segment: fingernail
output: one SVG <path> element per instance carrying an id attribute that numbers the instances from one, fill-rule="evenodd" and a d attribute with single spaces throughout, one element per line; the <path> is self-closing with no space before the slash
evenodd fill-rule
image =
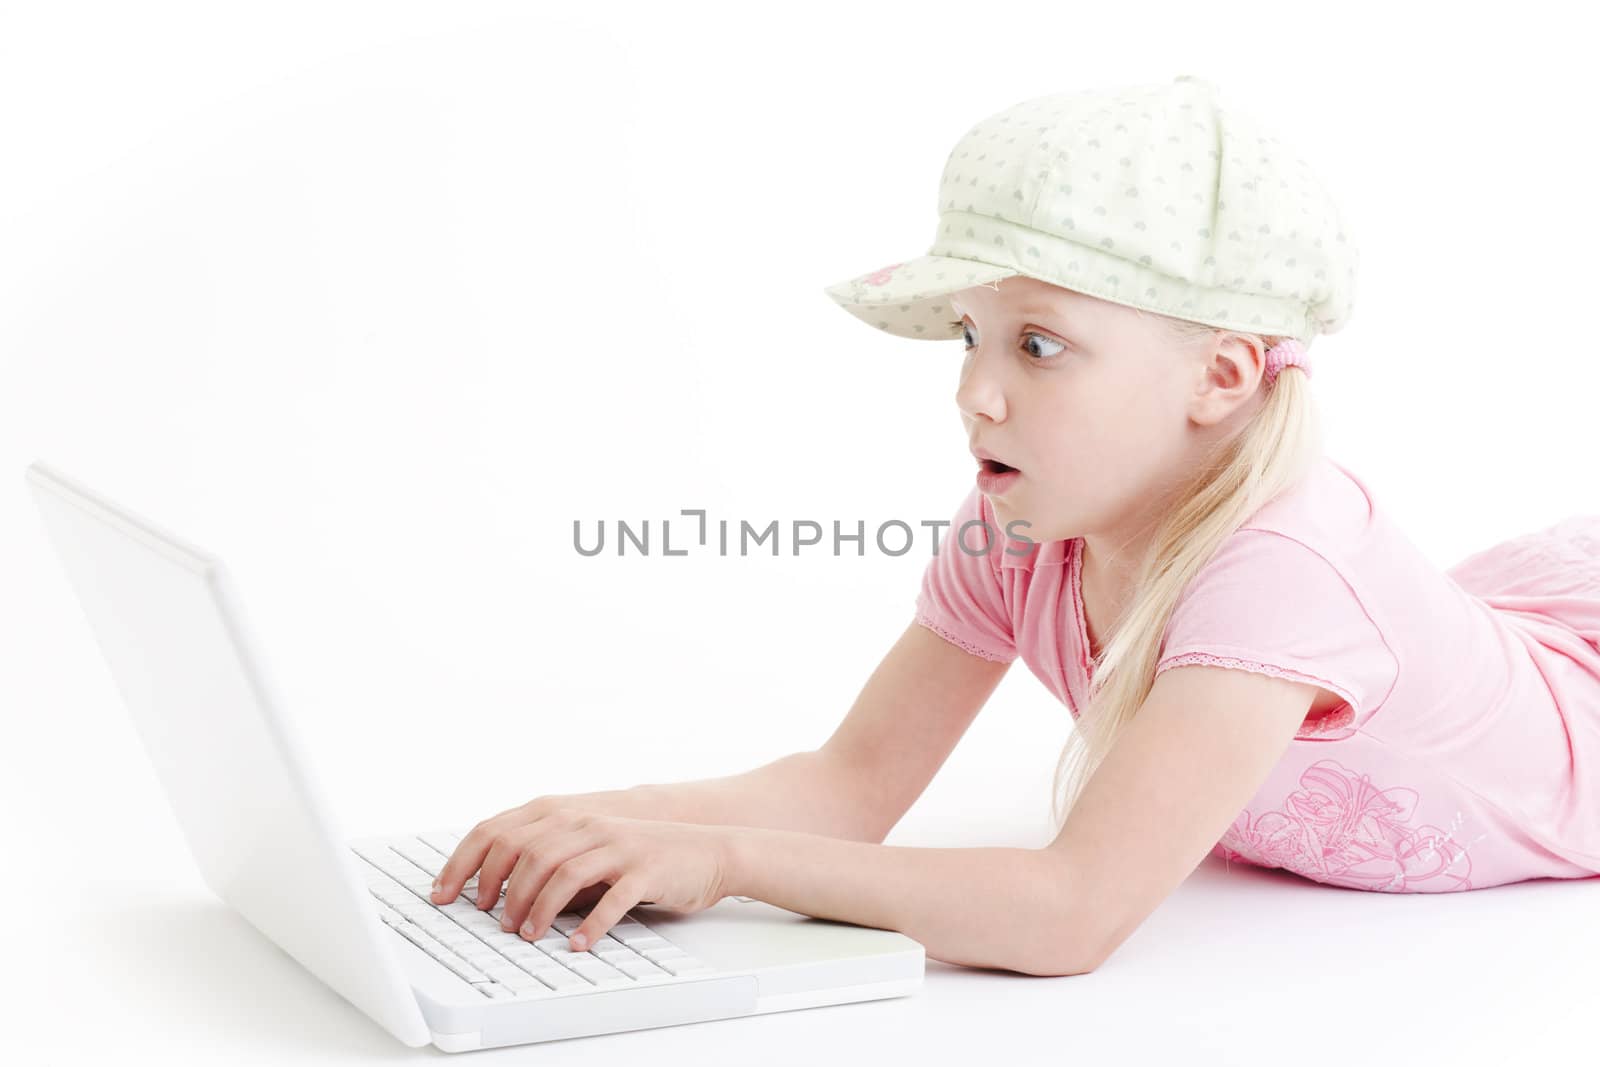
<path id="1" fill-rule="evenodd" d="M 581 933 L 574 933 L 571 938 L 571 946 L 574 951 L 585 951 L 587 947 L 587 939 L 585 935 Z"/>
<path id="2" fill-rule="evenodd" d="M 532 938 L 536 931 L 532 923 L 528 922 L 523 925 L 521 929 L 521 935 L 526 938 Z"/>
<path id="3" fill-rule="evenodd" d="M 440 881 L 436 879 L 432 885 L 432 892 L 436 895 L 441 892 L 441 885 Z"/>

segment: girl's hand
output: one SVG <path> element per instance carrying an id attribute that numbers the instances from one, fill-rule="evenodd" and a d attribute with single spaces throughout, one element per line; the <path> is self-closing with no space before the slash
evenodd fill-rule
<path id="1" fill-rule="evenodd" d="M 635 817 L 649 810 L 649 801 L 636 788 L 566 795 L 545 795 L 481 821 L 463 839 L 444 865 L 435 883 L 434 902 L 443 904 L 454 900 L 464 883 L 489 859 L 486 870 L 496 871 L 492 885 L 489 878 L 482 878 L 474 905 L 483 910 L 493 907 L 499 898 L 499 887 L 518 857 L 492 854 L 493 846 L 508 831 L 521 828 L 564 809 L 599 814 L 612 814 Z M 573 901 L 574 908 L 586 908 L 600 898 L 600 891 L 611 888 L 605 882 L 588 888 Z"/>
<path id="2" fill-rule="evenodd" d="M 653 903 L 683 915 L 701 911 L 723 899 L 728 860 L 727 827 L 628 818 L 560 807 L 521 824 L 491 820 L 472 829 L 445 864 L 432 897 L 435 903 L 448 903 L 474 871 L 478 871 L 480 908 L 498 899 L 502 882 L 506 888 L 502 927 L 531 940 L 542 937 L 557 914 L 585 904 L 577 902 L 583 891 L 602 884 L 605 889 L 587 898 L 598 901 L 571 940 L 574 951 L 586 951 L 638 903 Z"/>

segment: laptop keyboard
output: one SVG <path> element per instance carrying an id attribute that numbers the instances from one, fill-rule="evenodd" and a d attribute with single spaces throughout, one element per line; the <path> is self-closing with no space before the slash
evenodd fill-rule
<path id="1" fill-rule="evenodd" d="M 571 952 L 568 939 L 586 915 L 564 911 L 537 942 L 500 929 L 504 897 L 486 912 L 475 905 L 478 883 L 475 875 L 451 904 L 435 905 L 430 898 L 432 882 L 460 840 L 454 833 L 443 832 L 377 839 L 352 844 L 383 921 L 490 999 L 533 998 L 698 979 L 714 969 L 646 927 L 629 912 L 587 952 Z"/>

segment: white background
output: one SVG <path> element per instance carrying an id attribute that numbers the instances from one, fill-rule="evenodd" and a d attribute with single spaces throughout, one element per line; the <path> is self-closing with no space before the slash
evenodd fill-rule
<path id="1" fill-rule="evenodd" d="M 325 790 L 350 833 L 469 823 L 534 796 L 730 774 L 824 742 L 910 616 L 929 541 L 907 554 L 749 556 L 661 555 L 660 523 L 688 507 L 731 522 L 945 520 L 973 476 L 953 398 L 959 347 L 882 335 L 831 304 L 821 287 L 927 250 L 944 156 L 970 124 L 1029 95 L 1198 73 L 1302 152 L 1339 199 L 1361 253 L 1354 319 L 1313 348 L 1329 454 L 1359 474 L 1428 556 L 1443 566 L 1502 538 L 1600 507 L 1595 465 L 1593 106 L 1597 87 L 1584 36 L 1521 4 L 1515 22 L 1439 19 L 1431 8 L 921 3 L 792 6 L 447 4 L 5 5 L 0 16 L 0 688 L 7 716 L 0 779 L 6 855 L 0 1011 L 29 1063 L 116 1056 L 253 1061 L 414 1057 L 257 936 L 202 886 L 108 672 L 26 496 L 22 468 L 40 458 L 226 559 Z M 1352 894 L 1210 860 L 1095 975 L 1049 981 L 933 964 L 920 997 L 479 1055 L 806 1062 L 851 1040 L 863 1055 L 1153 1055 L 1167 1043 L 1204 1063 L 1402 1054 L 1487 1064 L 1527 1045 L 1572 1054 L 1600 946 L 1592 883 L 1538 883 L 1444 898 Z M 890 843 L 1037 846 L 1048 840 L 1048 783 L 1069 719 L 1020 662 Z M 652 555 L 583 557 L 572 548 L 572 522 L 652 521 Z"/>

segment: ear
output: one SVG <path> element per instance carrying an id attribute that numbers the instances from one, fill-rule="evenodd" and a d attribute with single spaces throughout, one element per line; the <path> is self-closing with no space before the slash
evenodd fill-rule
<path id="1" fill-rule="evenodd" d="M 1196 423 L 1209 426 L 1223 421 L 1257 396 L 1265 368 L 1265 350 L 1263 340 L 1255 336 L 1218 330 L 1208 336 L 1196 355 L 1199 367 L 1199 377 L 1191 405 L 1190 416 Z"/>

